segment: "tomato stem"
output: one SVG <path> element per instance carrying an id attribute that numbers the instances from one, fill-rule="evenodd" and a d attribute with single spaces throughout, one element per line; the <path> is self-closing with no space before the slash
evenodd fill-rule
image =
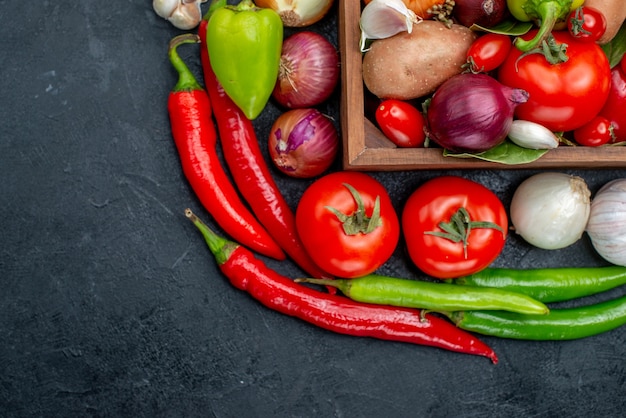
<path id="1" fill-rule="evenodd" d="M 463 242 L 464 257 L 467 258 L 467 251 L 469 236 L 472 229 L 479 228 L 486 228 L 495 229 L 505 234 L 504 230 L 497 224 L 489 221 L 472 221 L 469 214 L 465 208 L 461 207 L 451 216 L 449 222 L 440 222 L 438 226 L 444 231 L 427 231 L 425 234 L 439 237 L 447 239 L 456 243 Z"/>
<path id="2" fill-rule="evenodd" d="M 359 233 L 367 234 L 372 232 L 378 227 L 382 225 L 382 222 L 380 214 L 380 196 L 376 197 L 371 217 L 366 216 L 364 203 L 360 195 L 356 189 L 347 183 L 342 183 L 349 190 L 357 205 L 357 209 L 351 214 L 347 215 L 330 206 L 325 206 L 325 208 L 332 212 L 337 217 L 341 223 L 345 234 L 350 235 L 355 235 Z"/>

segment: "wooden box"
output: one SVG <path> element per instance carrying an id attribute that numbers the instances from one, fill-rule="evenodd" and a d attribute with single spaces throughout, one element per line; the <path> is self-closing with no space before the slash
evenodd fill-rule
<path id="1" fill-rule="evenodd" d="M 473 158 L 444 157 L 441 148 L 398 148 L 384 136 L 380 130 L 365 115 L 365 89 L 362 78 L 362 57 L 359 47 L 360 32 L 359 23 L 361 8 L 361 0 L 339 0 L 339 45 L 341 57 L 341 123 L 343 147 L 343 167 L 347 170 L 376 171 L 435 169 L 476 169 L 573 168 L 626 168 L 626 146 L 583 147 L 563 146 L 548 152 L 536 161 L 524 164 L 510 165 L 489 162 Z"/>

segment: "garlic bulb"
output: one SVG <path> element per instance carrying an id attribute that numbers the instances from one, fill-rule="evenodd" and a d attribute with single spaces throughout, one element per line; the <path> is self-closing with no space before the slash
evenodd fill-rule
<path id="1" fill-rule="evenodd" d="M 529 243 L 539 248 L 550 250 L 564 248 L 578 241 L 584 233 L 590 213 L 590 191 L 585 181 L 579 177 L 557 172 L 545 172 L 531 176 L 522 182 L 515 191 L 510 207 L 511 222 L 516 232 L 520 235 Z"/>
<path id="2" fill-rule="evenodd" d="M 187 30 L 192 29 L 199 25 L 202 18 L 201 4 L 208 0 L 153 0 L 153 8 L 157 15 L 167 20 L 179 29 Z"/>
<path id="3" fill-rule="evenodd" d="M 362 53 L 367 50 L 365 45 L 367 40 L 384 39 L 392 36 L 401 32 L 406 32 L 411 33 L 413 25 L 421 21 L 414 12 L 407 8 L 406 4 L 401 0 L 373 0 L 362 10 L 359 23 L 361 30 L 360 48 Z"/>
<path id="4" fill-rule="evenodd" d="M 559 146 L 559 139 L 551 130 L 540 124 L 531 121 L 521 120 L 514 120 L 512 123 L 508 133 L 508 138 L 517 145 L 524 148 L 539 150 L 540 149 L 553 149 Z"/>
<path id="5" fill-rule="evenodd" d="M 594 247 L 600 256 L 611 263 L 622 266 L 626 266 L 626 179 L 616 179 L 604 185 L 596 194 L 591 205 L 591 211 L 586 231 Z"/>

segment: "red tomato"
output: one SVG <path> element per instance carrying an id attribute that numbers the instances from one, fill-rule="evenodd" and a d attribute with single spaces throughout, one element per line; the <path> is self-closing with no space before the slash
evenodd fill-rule
<path id="1" fill-rule="evenodd" d="M 626 55 L 625 53 L 620 62 L 621 68 L 624 73 L 626 73 Z"/>
<path id="2" fill-rule="evenodd" d="M 606 144 L 610 142 L 612 138 L 611 122 L 607 118 L 600 116 L 596 116 L 592 121 L 573 131 L 575 141 L 579 144 L 585 146 L 598 146 Z"/>
<path id="3" fill-rule="evenodd" d="M 347 278 L 359 277 L 373 272 L 388 260 L 396 248 L 400 234 L 398 217 L 384 186 L 372 177 L 364 173 L 340 171 L 323 176 L 311 184 L 304 192 L 296 210 L 296 226 L 304 247 L 320 268 L 335 276 Z M 359 231 L 346 231 L 348 221 L 352 221 Z M 379 212 L 376 216 L 375 201 L 379 199 Z M 353 195 L 348 186 L 353 188 L 357 195 Z M 368 231 L 366 223 L 371 227 Z"/>
<path id="4" fill-rule="evenodd" d="M 611 85 L 608 97 L 604 106 L 598 114 L 605 117 L 611 122 L 613 128 L 614 142 L 622 142 L 626 140 L 626 71 L 622 70 L 621 66 L 616 66 L 611 71 Z"/>
<path id="5" fill-rule="evenodd" d="M 457 277 L 472 274 L 486 268 L 496 259 L 503 249 L 507 235 L 508 219 L 504 206 L 498 197 L 491 191 L 479 183 L 456 176 L 441 176 L 428 181 L 413 192 L 407 201 L 402 214 L 402 228 L 410 258 L 420 270 L 431 276 L 442 279 Z M 465 236 L 464 240 L 455 240 L 456 234 L 445 237 L 447 229 L 441 227 L 446 224 L 461 237 Z M 455 227 L 455 219 L 460 219 L 465 226 L 464 228 Z M 469 229 L 463 214 L 459 209 L 464 209 L 469 217 Z M 480 227 L 478 222 L 489 223 Z"/>
<path id="6" fill-rule="evenodd" d="M 425 118 L 419 110 L 405 101 L 389 99 L 382 102 L 378 107 L 375 113 L 376 120 L 380 128 L 387 138 L 391 140 L 397 147 L 418 147 L 423 146 L 425 139 L 425 134 L 424 130 L 425 124 Z"/>
<path id="7" fill-rule="evenodd" d="M 584 6 L 576 9 L 570 13 L 567 19 L 567 27 L 569 32 L 573 37 L 582 41 L 591 42 L 595 42 L 600 39 L 606 30 L 607 24 L 606 19 L 600 11 L 592 7 Z"/>
<path id="8" fill-rule="evenodd" d="M 510 36 L 493 33 L 488 33 L 481 36 L 474 41 L 468 50 L 467 57 L 469 67 L 472 72 L 489 72 L 494 70 L 501 65 L 509 54 L 512 44 Z"/>
<path id="9" fill-rule="evenodd" d="M 514 47 L 499 70 L 498 78 L 505 85 L 526 90 L 530 96 L 528 101 L 516 107 L 515 114 L 517 118 L 532 121 L 543 125 L 554 132 L 573 130 L 589 122 L 602 108 L 608 96 L 611 82 L 611 72 L 607 57 L 600 47 L 594 43 L 576 41 L 565 31 L 555 31 L 553 34 L 557 42 L 567 44 L 567 61 L 557 64 L 549 64 L 542 54 L 530 54 L 520 57 L 522 53 Z M 533 36 L 536 32 L 531 30 L 526 36 Z"/>

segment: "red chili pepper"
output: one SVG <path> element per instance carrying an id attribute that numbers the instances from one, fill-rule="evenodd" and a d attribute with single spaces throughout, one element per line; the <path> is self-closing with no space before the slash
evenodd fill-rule
<path id="1" fill-rule="evenodd" d="M 211 107 L 208 95 L 205 90 L 201 87 L 177 52 L 177 46 L 183 43 L 199 43 L 198 36 L 191 34 L 184 34 L 176 37 L 170 42 L 168 54 L 172 64 L 179 74 L 179 79 L 168 98 L 168 109 L 173 137 L 180 156 L 183 171 L 193 190 L 203 205 L 224 231 L 234 239 L 258 253 L 281 260 L 285 259 L 285 255 L 278 245 L 242 202 L 222 167 L 216 151 L 217 134 L 211 119 Z"/>
<path id="2" fill-rule="evenodd" d="M 498 360 L 494 351 L 479 339 L 455 326 L 445 319 L 413 309 L 359 303 L 341 296 L 321 292 L 299 284 L 271 269 L 246 248 L 215 234 L 195 215 L 187 208 L 186 215 L 202 233 L 222 272 L 236 288 L 245 291 L 265 306 L 284 314 L 296 317 L 322 328 L 338 333 L 356 336 L 369 337 L 436 347 L 452 351 L 488 357 L 495 364 Z"/>
<path id="3" fill-rule="evenodd" d="M 253 124 L 225 92 L 212 70 L 206 45 L 206 28 L 209 16 L 205 16 L 200 25 L 198 33 L 201 41 L 201 59 L 205 83 L 212 105 L 220 136 L 224 158 L 238 189 L 250 206 L 257 218 L 283 250 L 306 272 L 315 277 L 329 277 L 329 274 L 321 270 L 313 261 L 305 250 L 296 230 L 295 216 L 276 184 L 262 154 Z"/>

